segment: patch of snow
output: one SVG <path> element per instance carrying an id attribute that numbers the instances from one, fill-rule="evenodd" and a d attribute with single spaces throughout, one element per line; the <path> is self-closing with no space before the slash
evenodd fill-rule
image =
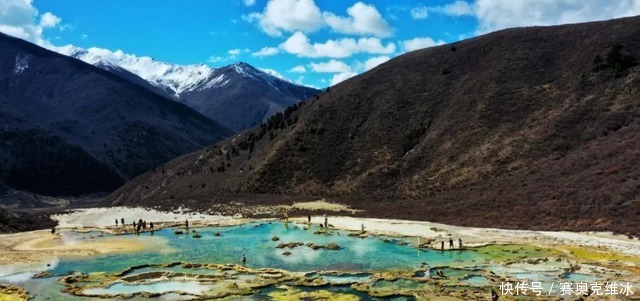
<path id="1" fill-rule="evenodd" d="M 28 58 L 26 55 L 22 54 L 18 54 L 15 59 L 14 73 L 15 75 L 19 75 L 25 71 L 28 67 Z"/>
<path id="2" fill-rule="evenodd" d="M 281 74 L 273 69 L 259 68 L 261 71 L 271 76 L 283 81 L 294 84 L 295 83 L 291 80 L 285 77 Z"/>
<path id="3" fill-rule="evenodd" d="M 225 84 L 229 82 L 229 80 L 223 81 L 225 78 L 224 74 L 222 74 L 210 80 L 201 88 L 199 89 L 206 89 L 214 87 L 220 87 L 225 85 Z M 219 83 L 221 83 L 222 81 L 222 84 Z"/>
<path id="4" fill-rule="evenodd" d="M 279 81 L 283 81 L 279 78 L 265 72 L 260 69 L 257 69 L 245 63 L 241 62 L 232 65 L 237 73 L 243 76 L 266 82 L 268 84 L 275 89 L 279 91 L 278 85 L 277 85 Z"/>

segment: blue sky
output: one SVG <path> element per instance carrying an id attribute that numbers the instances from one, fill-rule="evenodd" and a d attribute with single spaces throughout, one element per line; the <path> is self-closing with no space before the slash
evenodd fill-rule
<path id="1" fill-rule="evenodd" d="M 455 41 L 506 27 L 571 23 L 635 15 L 640 14 L 640 0 L 617 1 L 599 0 L 433 0 L 397 1 L 383 0 L 351 1 L 323 0 L 197 0 L 111 0 L 107 1 L 65 0 L 2 0 L 0 6 L 0 31 L 19 36 L 37 43 L 59 46 L 70 44 L 85 48 L 96 47 L 142 56 L 149 56 L 161 61 L 180 64 L 204 63 L 217 67 L 243 60 L 257 67 L 273 69 L 294 81 L 318 87 L 324 87 L 367 70 L 384 61 L 407 51 Z"/>

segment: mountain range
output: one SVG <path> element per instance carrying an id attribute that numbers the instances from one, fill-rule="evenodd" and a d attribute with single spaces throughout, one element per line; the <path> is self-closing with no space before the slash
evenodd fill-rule
<path id="1" fill-rule="evenodd" d="M 451 44 L 428 48 L 401 55 L 365 73 L 345 81 L 303 103 L 273 116 L 260 125 L 196 152 L 179 157 L 164 165 L 163 171 L 150 171 L 132 180 L 107 198 L 114 205 L 137 205 L 175 207 L 184 204 L 208 209 L 212 204 L 253 201 L 275 204 L 285 196 L 297 199 L 321 198 L 346 203 L 363 211 L 359 214 L 380 217 L 425 220 L 471 226 L 540 229 L 605 230 L 640 235 L 640 171 L 637 167 L 640 155 L 640 16 L 601 22 L 556 26 L 507 29 Z"/>
<path id="2" fill-rule="evenodd" d="M 170 99 L 178 101 L 231 129 L 241 131 L 260 123 L 276 113 L 283 111 L 287 107 L 317 94 L 318 90 L 294 84 L 275 71 L 267 69 L 262 70 L 241 62 L 219 68 L 212 68 L 204 64 L 190 65 L 179 65 L 160 62 L 148 57 L 139 57 L 118 52 L 115 54 L 101 49 L 91 48 L 87 50 L 70 45 L 62 47 L 53 47 L 55 51 L 81 60 L 118 75 Z"/>
<path id="3" fill-rule="evenodd" d="M 200 148 L 230 135 L 234 132 L 178 102 L 163 97 L 116 75 L 80 61 L 45 49 L 22 40 L 5 35 L 0 35 L 0 133 L 3 146 L 0 151 L 0 169 L 1 181 L 13 188 L 49 195 L 74 195 L 101 191 L 108 192 L 120 185 L 127 179 L 159 165 L 177 156 Z"/>
<path id="4" fill-rule="evenodd" d="M 77 195 L 98 192 L 110 192 L 131 178 L 182 154 L 199 149 L 252 125 L 314 94 L 317 90 L 295 85 L 271 69 L 262 71 L 243 62 L 216 69 L 203 65 L 182 66 L 159 62 L 147 57 L 128 56 L 119 60 L 73 46 L 43 48 L 8 35 L 0 34 L 0 141 L 3 146 L 0 150 L 0 180 L 13 189 L 50 196 Z M 38 195 L 15 193 L 2 193 L 11 202 L 40 203 Z M 227 126 L 210 117 L 222 119 Z"/>

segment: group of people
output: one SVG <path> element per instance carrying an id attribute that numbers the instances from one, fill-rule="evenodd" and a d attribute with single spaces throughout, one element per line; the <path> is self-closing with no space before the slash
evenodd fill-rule
<path id="1" fill-rule="evenodd" d="M 449 249 L 454 249 L 454 241 L 451 237 L 449 240 Z M 458 249 L 463 249 L 463 245 L 462 240 L 460 237 L 458 240 Z M 445 240 L 441 241 L 441 250 L 444 251 L 445 245 Z"/>
<path id="2" fill-rule="evenodd" d="M 324 216 L 324 220 L 323 224 L 320 224 L 320 227 L 322 227 L 326 229 L 328 229 L 329 224 L 328 223 L 328 218 L 326 214 Z M 310 213 L 307 217 L 309 226 L 311 223 L 311 216 Z"/>
<path id="3" fill-rule="evenodd" d="M 134 219 L 133 224 L 133 228 L 136 233 L 142 232 L 140 231 L 142 230 L 146 230 L 148 226 L 151 231 L 154 231 L 154 226 L 153 222 L 146 223 L 148 222 L 147 221 L 140 219 L 136 222 Z M 116 219 L 115 222 L 117 228 L 120 225 L 124 227 L 125 226 L 125 222 L 124 218 L 119 219 L 121 220 Z"/>

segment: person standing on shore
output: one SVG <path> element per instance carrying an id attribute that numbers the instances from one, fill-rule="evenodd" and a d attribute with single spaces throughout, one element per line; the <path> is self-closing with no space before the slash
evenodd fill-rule
<path id="1" fill-rule="evenodd" d="M 150 230 L 153 231 L 154 230 L 154 226 L 153 222 L 151 222 L 149 223 L 150 227 Z"/>
<path id="2" fill-rule="evenodd" d="M 325 229 L 329 230 L 328 229 L 328 219 L 326 213 L 324 216 L 324 225 Z"/>
<path id="3" fill-rule="evenodd" d="M 121 224 L 124 228 L 125 224 L 124 218 L 121 218 L 120 222 L 121 220 Z"/>
<path id="4" fill-rule="evenodd" d="M 308 223 L 310 226 L 311 222 L 311 216 L 309 213 L 308 218 Z"/>
<path id="5" fill-rule="evenodd" d="M 449 243 L 449 245 L 450 249 L 454 249 L 454 243 L 452 238 L 450 238 Z"/>
<path id="6" fill-rule="evenodd" d="M 498 293 L 496 293 L 492 288 L 491 293 L 491 295 L 492 301 L 497 301 L 499 300 L 499 296 Z"/>
<path id="7" fill-rule="evenodd" d="M 441 241 L 441 251 L 444 251 L 444 241 Z"/>
<path id="8" fill-rule="evenodd" d="M 185 219 L 185 223 L 187 230 L 189 228 L 189 224 L 188 219 Z"/>
<path id="9" fill-rule="evenodd" d="M 115 224 L 117 228 L 118 226 L 118 219 L 115 219 Z"/>
<path id="10" fill-rule="evenodd" d="M 246 259 L 245 254 L 243 254 L 241 260 L 242 266 L 246 266 Z"/>
<path id="11" fill-rule="evenodd" d="M 463 245 L 462 240 L 460 237 L 458 240 L 459 244 L 459 248 L 462 249 L 463 249 Z"/>

